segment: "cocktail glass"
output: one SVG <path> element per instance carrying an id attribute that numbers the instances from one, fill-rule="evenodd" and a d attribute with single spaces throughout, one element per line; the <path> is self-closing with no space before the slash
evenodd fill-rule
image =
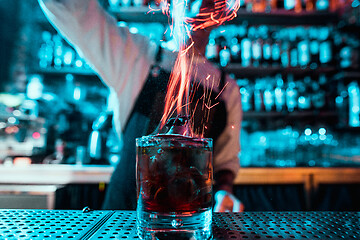
<path id="1" fill-rule="evenodd" d="M 146 136 L 136 139 L 137 157 L 136 167 L 137 181 L 137 226 L 138 234 L 141 239 L 210 239 L 212 235 L 211 225 L 212 221 L 212 187 L 213 173 L 212 150 L 212 139 L 198 138 L 194 138 L 177 135 L 164 134 Z"/>

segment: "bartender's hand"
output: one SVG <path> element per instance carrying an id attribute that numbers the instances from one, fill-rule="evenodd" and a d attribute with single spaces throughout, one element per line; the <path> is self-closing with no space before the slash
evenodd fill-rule
<path id="1" fill-rule="evenodd" d="M 215 202 L 214 211 L 217 212 L 243 212 L 244 210 L 244 206 L 240 200 L 238 199 L 232 194 L 224 190 L 219 190 L 221 191 L 217 191 L 215 195 Z"/>
<path id="2" fill-rule="evenodd" d="M 217 212 L 241 212 L 244 210 L 244 206 L 241 201 L 234 196 L 232 192 L 233 188 L 234 174 L 232 171 L 226 170 L 221 170 L 214 175 L 215 179 L 215 188 L 217 191 L 215 194 L 215 202 L 214 211 Z"/>

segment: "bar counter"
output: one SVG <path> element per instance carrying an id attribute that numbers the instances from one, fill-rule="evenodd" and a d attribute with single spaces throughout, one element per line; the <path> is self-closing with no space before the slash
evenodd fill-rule
<path id="1" fill-rule="evenodd" d="M 34 164 L 25 166 L 8 166 L 0 165 L 0 184 L 70 184 L 75 183 L 79 184 L 84 183 L 97 183 L 101 182 L 108 183 L 115 167 L 104 165 L 73 165 L 55 164 L 51 165 L 45 164 Z M 283 168 L 268 168 L 241 168 L 238 173 L 234 181 L 235 185 L 250 184 L 303 184 L 306 190 L 316 189 L 319 184 L 324 183 L 360 183 L 360 168 L 329 168 L 307 167 Z"/>
<path id="2" fill-rule="evenodd" d="M 213 239 L 330 239 L 358 239 L 360 236 L 360 212 L 246 212 L 242 213 L 214 213 L 213 220 Z M 91 211 L 69 210 L 8 210 L 4 209 L 0 211 L 0 239 L 138 239 L 136 232 L 136 211 Z"/>
<path id="3" fill-rule="evenodd" d="M 235 178 L 234 183 L 239 191 L 236 192 L 237 196 L 245 202 L 248 211 L 283 211 L 287 210 L 294 211 L 311 210 L 356 211 L 360 210 L 359 202 L 359 197 L 355 194 L 359 188 L 349 186 L 360 186 L 360 168 L 344 168 L 294 167 L 296 168 L 241 168 Z M 48 189 L 67 188 L 68 185 L 72 190 L 68 194 L 81 191 L 82 186 L 93 185 L 89 191 L 96 195 L 101 199 L 101 193 L 94 192 L 99 184 L 103 186 L 108 183 L 112 174 L 114 167 L 102 165 L 72 165 L 54 164 L 50 165 L 44 164 L 34 164 L 25 166 L 12 166 L 0 165 L 0 192 L 13 193 L 30 193 L 34 191 L 34 185 L 38 186 L 37 190 L 41 190 L 40 187 L 46 190 L 43 194 L 49 195 Z M 342 208 L 326 208 L 329 204 L 324 207 L 321 202 L 315 201 L 319 195 L 323 196 L 324 186 L 333 185 L 341 186 L 349 193 L 342 196 L 351 200 L 339 203 Z M 298 204 L 291 207 L 280 204 L 274 204 L 279 197 L 282 199 L 291 199 L 292 194 L 299 194 L 299 199 Z M 89 205 L 95 209 L 99 209 L 101 204 L 99 206 L 79 201 L 76 205 L 57 206 L 56 208 L 65 209 L 80 209 L 84 206 Z M 48 201 L 47 206 L 33 206 L 21 205 L 15 208 L 35 208 L 40 209 L 46 208 L 53 209 L 56 205 L 54 201 Z M 273 199 L 273 201 L 262 202 L 254 201 L 253 197 L 261 199 L 258 195 L 261 191 L 266 199 Z M 290 191 L 280 190 L 284 186 L 296 186 L 300 187 Z M 14 208 L 8 204 L 0 205 L 3 208 Z M 50 200 L 55 198 L 55 190 L 50 195 Z M 83 195 L 80 199 L 88 199 L 89 195 Z M 279 186 L 279 189 L 273 189 L 270 185 Z M 57 194 L 57 198 L 62 202 L 67 199 L 62 199 Z M 349 201 L 354 204 L 349 206 Z M 348 195 L 353 193 L 354 197 Z M 338 188 L 333 191 L 340 191 Z"/>

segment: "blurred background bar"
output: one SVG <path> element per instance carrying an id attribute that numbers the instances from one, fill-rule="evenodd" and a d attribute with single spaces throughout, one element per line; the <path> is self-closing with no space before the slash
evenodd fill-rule
<path id="1" fill-rule="evenodd" d="M 246 206 L 246 211 L 317 210 L 360 211 L 360 34 L 360 0 L 242 0 L 237 17 L 229 23 L 212 30 L 206 50 L 206 58 L 220 66 L 236 80 L 240 88 L 243 116 L 241 136 L 240 170 L 235 180 L 235 194 Z M 112 119 L 113 115 L 106 102 L 110 92 L 86 62 L 47 21 L 36 0 L 1 0 L 0 5 L 0 203 L 0 208 L 12 208 L 32 206 L 34 191 L 41 198 L 42 208 L 71 209 L 81 209 L 87 205 L 94 209 L 100 209 L 106 187 L 114 167 L 118 163 L 122 144 L 113 128 Z M 155 0 L 98 0 L 117 19 L 119 27 L 129 26 L 131 32 L 145 34 L 155 41 L 163 40 L 163 46 L 171 48 L 167 17 L 158 12 L 147 14 L 149 7 L 160 4 Z M 11 205 L 7 205 L 9 199 L 16 199 Z"/>

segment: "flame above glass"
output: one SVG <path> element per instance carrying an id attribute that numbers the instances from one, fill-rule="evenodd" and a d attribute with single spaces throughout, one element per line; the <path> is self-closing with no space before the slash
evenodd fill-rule
<path id="1" fill-rule="evenodd" d="M 170 5 L 166 0 L 162 0 L 160 6 L 163 6 L 162 12 L 172 16 L 170 29 L 173 37 L 179 48 L 179 50 L 175 64 L 172 71 L 166 94 L 164 111 L 160 125 L 160 130 L 165 127 L 169 119 L 176 114 L 179 116 L 186 116 L 188 120 L 185 124 L 189 129 L 192 127 L 191 121 L 193 112 L 189 108 L 191 100 L 189 96 L 190 90 L 190 81 L 193 69 L 194 48 L 194 44 L 191 33 L 198 30 L 220 25 L 227 21 L 231 20 L 236 17 L 236 14 L 240 6 L 240 0 L 203 0 L 197 14 L 193 17 L 186 16 L 186 10 L 191 1 L 185 0 L 173 0 Z M 185 133 L 189 136 L 194 136 L 191 130 L 186 130 Z M 210 81 L 209 77 L 203 81 Z M 201 43 L 206 45 L 206 42 Z"/>

